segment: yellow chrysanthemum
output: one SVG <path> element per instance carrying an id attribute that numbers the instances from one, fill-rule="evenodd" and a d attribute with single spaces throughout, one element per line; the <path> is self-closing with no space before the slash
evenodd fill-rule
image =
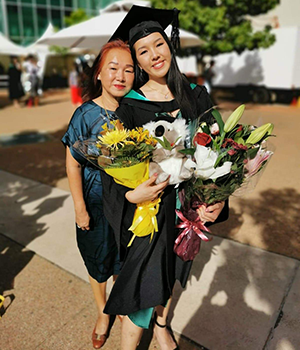
<path id="1" fill-rule="evenodd" d="M 118 148 L 118 144 L 122 146 L 126 140 L 128 136 L 128 132 L 125 130 L 114 130 L 112 131 L 107 133 L 101 137 L 98 137 L 101 144 L 105 145 L 110 148 Z"/>
<path id="2" fill-rule="evenodd" d="M 136 145 L 136 143 L 132 141 L 128 140 L 124 142 L 126 145 Z"/>
<path id="3" fill-rule="evenodd" d="M 145 142 L 147 145 L 151 145 L 156 146 L 157 142 L 153 137 L 149 137 L 145 139 Z"/>
<path id="4" fill-rule="evenodd" d="M 142 126 L 133 130 L 131 130 L 130 133 L 130 137 L 135 140 L 139 143 L 144 142 L 149 136 L 149 131 L 147 130 L 143 130 Z"/>
<path id="5" fill-rule="evenodd" d="M 137 130 L 130 130 L 129 132 L 129 136 L 131 139 L 135 139 L 136 140 L 138 138 L 139 134 Z"/>
<path id="6" fill-rule="evenodd" d="M 123 130 L 124 128 L 122 121 L 121 123 L 119 119 L 116 120 L 114 120 L 110 121 L 110 124 L 113 125 L 114 129 L 119 130 Z"/>
<path id="7" fill-rule="evenodd" d="M 108 126 L 106 122 L 102 127 L 102 128 L 104 131 L 108 131 Z"/>

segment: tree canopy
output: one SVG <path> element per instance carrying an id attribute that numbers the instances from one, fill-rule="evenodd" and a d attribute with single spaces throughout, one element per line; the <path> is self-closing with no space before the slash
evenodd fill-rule
<path id="1" fill-rule="evenodd" d="M 72 11 L 70 15 L 64 17 L 64 21 L 66 26 L 67 27 L 80 23 L 87 20 L 91 18 L 91 17 L 87 15 L 84 9 L 79 8 L 78 10 Z"/>
<path id="2" fill-rule="evenodd" d="M 202 55 L 218 55 L 216 54 L 235 51 L 241 53 L 246 49 L 251 50 L 262 47 L 266 48 L 272 45 L 275 41 L 275 37 L 271 32 L 271 27 L 267 26 L 262 30 L 254 32 L 249 17 L 266 13 L 280 3 L 279 0 L 180 0 L 152 0 L 151 3 L 154 8 L 167 8 L 171 9 L 175 7 L 180 10 L 180 27 L 196 34 L 206 42 L 201 48 L 189 50 L 195 52 L 201 52 Z"/>

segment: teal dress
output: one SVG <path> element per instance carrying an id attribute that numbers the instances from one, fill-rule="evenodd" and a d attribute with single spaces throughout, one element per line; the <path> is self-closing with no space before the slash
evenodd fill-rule
<path id="1" fill-rule="evenodd" d="M 77 244 L 80 252 L 90 276 L 100 283 L 104 282 L 111 276 L 119 273 L 119 261 L 118 250 L 113 231 L 104 215 L 103 208 L 101 171 L 81 156 L 74 150 L 73 145 L 77 140 L 96 139 L 102 130 L 105 123 L 109 124 L 111 120 L 116 119 L 114 111 L 106 111 L 91 100 L 82 104 L 74 113 L 65 134 L 62 139 L 63 144 L 69 147 L 71 153 L 74 158 L 82 167 L 82 182 L 84 198 L 88 212 L 90 216 L 90 230 L 82 230 L 76 226 Z"/>

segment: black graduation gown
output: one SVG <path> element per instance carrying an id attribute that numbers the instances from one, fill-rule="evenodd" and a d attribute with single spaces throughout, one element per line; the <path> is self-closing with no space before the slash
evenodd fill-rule
<path id="1" fill-rule="evenodd" d="M 150 236 L 135 238 L 131 247 L 126 248 L 132 236 L 132 232 L 127 230 L 132 223 L 136 205 L 126 201 L 125 194 L 129 189 L 117 184 L 106 174 L 102 172 L 104 211 L 105 215 L 114 231 L 119 249 L 121 264 L 121 271 L 114 285 L 104 311 L 109 314 L 117 314 L 126 315 L 144 309 L 160 305 L 165 305 L 171 295 L 176 278 L 184 288 L 187 281 L 192 262 L 183 262 L 173 251 L 174 243 L 178 235 L 178 230 L 174 228 L 175 224 L 176 191 L 173 186 L 168 186 L 164 191 L 157 216 L 158 229 L 150 243 Z M 150 101 L 135 91 L 131 91 L 122 101 L 116 113 L 125 126 L 130 129 L 141 126 L 152 120 L 161 113 L 166 113 L 179 109 L 178 105 L 174 100 L 165 102 Z M 202 113 L 211 107 L 211 103 L 205 88 L 196 85 L 191 91 L 191 99 L 197 102 L 197 114 Z M 228 206 L 223 212 L 218 221 L 222 221 L 228 217 Z"/>
<path id="2" fill-rule="evenodd" d="M 23 87 L 21 81 L 21 70 L 16 67 L 17 66 L 11 65 L 9 68 L 8 72 L 9 80 L 9 98 L 12 100 L 16 99 L 20 99 L 23 95 L 24 97 L 24 92 Z"/>

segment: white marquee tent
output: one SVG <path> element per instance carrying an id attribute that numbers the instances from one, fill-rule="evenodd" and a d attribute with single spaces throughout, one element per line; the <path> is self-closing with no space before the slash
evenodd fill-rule
<path id="1" fill-rule="evenodd" d="M 107 42 L 118 26 L 122 21 L 133 4 L 149 6 L 149 2 L 142 1 L 138 2 L 126 1 L 121 1 L 110 5 L 101 11 L 100 15 L 88 20 L 61 30 L 50 37 L 38 39 L 38 43 L 42 44 L 55 45 L 66 47 L 72 47 L 94 49 L 98 50 Z M 181 29 L 180 30 L 181 47 L 191 47 L 200 46 L 203 42 L 198 36 L 194 34 Z M 167 35 L 171 35 L 171 25 L 166 30 Z"/>
<path id="2" fill-rule="evenodd" d="M 15 56 L 26 55 L 26 53 L 24 47 L 21 46 L 14 43 L 7 38 L 1 33 L 0 34 L 0 55 L 10 55 Z"/>

